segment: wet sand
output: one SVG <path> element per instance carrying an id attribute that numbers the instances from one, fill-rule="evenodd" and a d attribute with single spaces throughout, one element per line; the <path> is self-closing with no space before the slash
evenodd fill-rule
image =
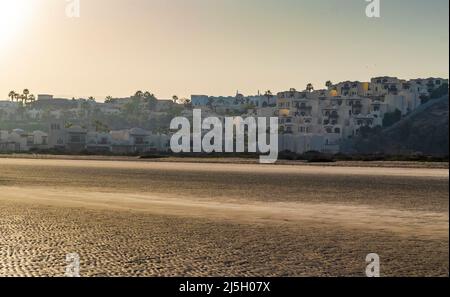
<path id="1" fill-rule="evenodd" d="M 81 275 L 89 276 L 364 276 L 366 254 L 377 253 L 381 256 L 381 273 L 386 276 L 448 276 L 448 202 L 449 180 L 447 169 L 414 168 L 389 168 L 326 166 L 279 166 L 248 164 L 213 164 L 71 160 L 0 159 L 0 276 L 64 276 L 66 254 L 76 252 L 81 255 Z"/>

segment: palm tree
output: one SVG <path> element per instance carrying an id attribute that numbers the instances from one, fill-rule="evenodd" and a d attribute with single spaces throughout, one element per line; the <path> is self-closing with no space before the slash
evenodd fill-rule
<path id="1" fill-rule="evenodd" d="M 326 86 L 328 89 L 332 87 L 333 85 L 333 83 L 329 80 L 328 80 L 325 85 L 326 85 Z"/>
<path id="2" fill-rule="evenodd" d="M 24 89 L 23 92 L 25 103 L 27 101 L 28 97 L 28 96 L 30 93 L 31 92 L 27 89 Z"/>
<path id="3" fill-rule="evenodd" d="M 144 94 L 143 92 L 139 90 L 138 92 L 137 90 L 134 96 L 134 97 L 141 98 L 145 95 Z"/>
<path id="4" fill-rule="evenodd" d="M 99 120 L 95 120 L 93 123 L 95 127 L 95 131 L 98 132 L 109 132 L 109 127 L 100 121 Z"/>
<path id="5" fill-rule="evenodd" d="M 184 105 L 187 107 L 191 107 L 191 100 L 189 99 L 185 99 L 184 101 Z"/>
<path id="6" fill-rule="evenodd" d="M 272 102 L 270 102 L 273 97 L 273 95 L 271 91 L 272 90 L 267 90 L 265 93 L 266 98 L 267 96 L 268 101 L 268 105 L 272 104 L 270 103 Z"/>
<path id="7" fill-rule="evenodd" d="M 176 103 L 178 102 L 179 98 L 177 95 L 174 95 L 172 98 L 173 102 Z"/>
<path id="8" fill-rule="evenodd" d="M 22 103 L 22 105 L 26 104 L 26 103 L 28 99 L 28 95 L 22 94 L 21 96 L 20 94 L 20 99 Z"/>
<path id="9" fill-rule="evenodd" d="M 31 103 L 32 103 L 36 100 L 34 95 L 32 94 L 28 97 L 28 101 Z"/>
<path id="10" fill-rule="evenodd" d="M 155 98 L 154 94 L 148 91 L 146 91 L 143 95 L 144 98 L 147 99 L 151 99 Z"/>
<path id="11" fill-rule="evenodd" d="M 10 96 L 11 100 L 11 101 L 15 101 L 14 100 L 16 96 L 16 92 L 14 91 L 10 91 L 8 95 L 9 98 Z"/>
<path id="12" fill-rule="evenodd" d="M 306 89 L 308 92 L 312 92 L 314 89 L 313 85 L 310 83 L 308 83 L 306 87 Z"/>

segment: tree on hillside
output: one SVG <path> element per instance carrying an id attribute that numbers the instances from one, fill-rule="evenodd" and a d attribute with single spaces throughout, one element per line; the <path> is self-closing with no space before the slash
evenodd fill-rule
<path id="1" fill-rule="evenodd" d="M 271 101 L 273 97 L 273 95 L 271 91 L 272 90 L 268 90 L 265 92 L 265 96 L 267 99 L 267 104 L 270 105 L 271 105 Z"/>
<path id="2" fill-rule="evenodd" d="M 11 101 L 15 101 L 13 100 L 15 99 L 17 94 L 16 93 L 15 91 L 10 91 L 8 95 L 9 98 L 11 98 Z"/>
<path id="3" fill-rule="evenodd" d="M 95 126 L 95 131 L 98 132 L 109 133 L 110 131 L 109 127 L 105 124 L 102 122 L 98 120 L 95 120 L 93 123 L 94 128 Z"/>
<path id="4" fill-rule="evenodd" d="M 144 94 L 143 92 L 139 90 L 140 91 L 137 91 L 135 92 L 134 97 L 138 98 L 142 98 Z"/>
<path id="5" fill-rule="evenodd" d="M 143 99 L 145 103 L 148 110 L 154 110 L 156 107 L 158 101 L 154 94 L 148 91 L 146 91 L 143 95 Z"/>
<path id="6" fill-rule="evenodd" d="M 441 97 L 449 94 L 449 85 L 445 83 L 446 84 L 443 84 L 439 87 L 437 89 L 433 90 L 431 94 L 430 93 L 430 98 L 433 99 L 437 99 Z"/>
<path id="7" fill-rule="evenodd" d="M 394 112 L 388 113 L 385 114 L 383 120 L 383 127 L 385 128 L 390 127 L 401 120 L 402 116 L 402 114 L 400 110 L 396 109 Z"/>
<path id="8" fill-rule="evenodd" d="M 23 92 L 23 97 L 25 101 L 26 102 L 28 98 L 28 96 L 30 93 L 31 92 L 27 89 L 24 89 Z"/>
<path id="9" fill-rule="evenodd" d="M 28 99 L 29 103 L 33 103 L 36 99 L 34 95 L 32 94 L 30 95 L 29 95 Z"/>

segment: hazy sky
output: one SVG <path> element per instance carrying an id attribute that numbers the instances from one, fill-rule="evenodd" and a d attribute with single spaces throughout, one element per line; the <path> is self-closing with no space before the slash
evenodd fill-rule
<path id="1" fill-rule="evenodd" d="M 170 98 L 175 94 L 181 97 L 193 94 L 232 95 L 238 90 L 245 94 L 254 94 L 259 90 L 281 91 L 293 87 L 302 90 L 309 81 L 317 87 L 323 87 L 325 81 L 365 80 L 378 75 L 389 75 L 407 78 L 437 76 L 448 77 L 449 61 L 448 0 L 381 0 L 381 19 L 368 19 L 365 14 L 366 0 L 81 0 L 81 18 L 68 18 L 65 13 L 66 0 L 0 0 L 0 98 L 6 99 L 9 90 L 19 91 L 26 87 L 36 94 L 47 93 L 69 97 L 95 96 L 100 101 L 107 95 L 126 96 L 139 89 L 152 91 L 159 98 Z"/>

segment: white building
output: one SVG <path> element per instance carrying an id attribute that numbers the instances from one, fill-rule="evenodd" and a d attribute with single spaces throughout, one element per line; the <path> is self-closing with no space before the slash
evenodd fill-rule
<path id="1" fill-rule="evenodd" d="M 49 144 L 48 143 L 48 134 L 44 132 L 40 131 L 33 131 L 32 133 L 28 133 L 21 129 L 15 129 L 10 132 L 8 131 L 0 131 L 0 151 L 7 152 L 25 152 L 29 151 L 33 149 L 47 149 Z"/>
<path id="2" fill-rule="evenodd" d="M 112 145 L 113 141 L 112 137 L 110 133 L 102 132 L 96 132 L 90 131 L 92 132 L 87 132 L 86 137 L 86 149 L 91 152 L 111 152 L 112 150 Z"/>
<path id="3" fill-rule="evenodd" d="M 37 99 L 38 100 L 51 100 L 53 99 L 53 95 L 47 94 L 38 94 Z"/>
<path id="4" fill-rule="evenodd" d="M 123 130 L 115 131 L 111 131 L 110 133 L 112 141 L 111 149 L 113 153 L 123 154 L 136 153 L 163 152 L 168 152 L 170 148 L 170 140 L 169 136 L 162 134 L 154 134 L 149 131 L 139 128 L 134 128 L 132 129 Z"/>

